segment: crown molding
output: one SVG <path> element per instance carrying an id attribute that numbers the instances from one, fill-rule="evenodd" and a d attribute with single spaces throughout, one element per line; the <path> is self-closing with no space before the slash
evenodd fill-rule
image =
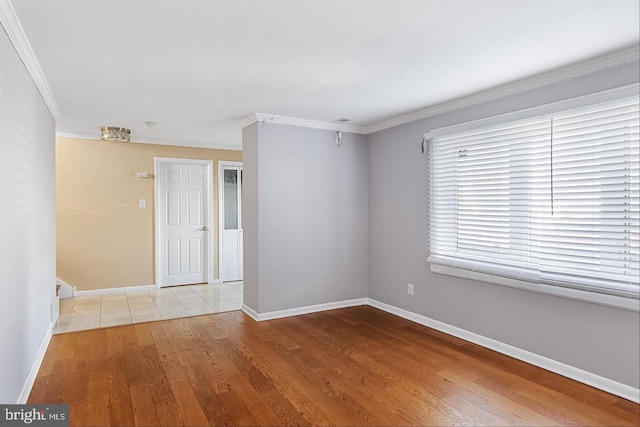
<path id="1" fill-rule="evenodd" d="M 38 61 L 34 53 L 23 29 L 12 5 L 10 0 L 0 0 L 0 21 L 13 45 L 42 96 L 55 121 L 61 116 L 61 114 L 54 97 Z"/>
<path id="2" fill-rule="evenodd" d="M 249 126 L 254 123 L 258 122 L 258 118 L 256 113 L 252 113 L 242 119 L 239 123 L 242 130 L 243 129 Z"/>
<path id="3" fill-rule="evenodd" d="M 71 133 L 67 132 L 61 132 L 57 131 L 56 130 L 55 135 L 57 139 L 58 137 L 65 138 L 82 139 L 95 140 L 100 140 L 99 136 L 96 134 Z"/>
<path id="4" fill-rule="evenodd" d="M 187 141 L 180 141 L 156 138 L 144 138 L 142 139 L 137 139 L 130 141 L 134 143 L 144 144 L 165 145 L 186 147 L 193 148 L 199 148 L 212 149 L 225 150 L 242 151 L 242 145 L 224 143 Z"/>
<path id="5" fill-rule="evenodd" d="M 241 151 L 243 147 L 234 144 L 212 143 L 203 143 L 191 141 L 178 141 L 154 138 L 145 138 L 143 139 L 133 139 L 128 143 L 177 146 L 181 147 L 213 149 L 224 150 Z M 56 137 L 64 138 L 81 139 L 97 141 L 102 141 L 97 135 L 93 134 L 70 133 L 66 132 L 56 132 Z"/>
<path id="6" fill-rule="evenodd" d="M 638 61 L 640 60 L 640 49 L 637 44 L 611 53 L 524 78 L 461 98 L 456 99 L 366 126 L 347 125 L 260 113 L 253 113 L 241 120 L 240 124 L 242 128 L 246 127 L 256 122 L 273 123 L 317 129 L 348 132 L 368 135 L 375 132 L 439 114 L 507 97 L 577 78 Z"/>
<path id="7" fill-rule="evenodd" d="M 522 93 L 535 89 L 592 74 L 623 65 L 640 61 L 640 49 L 637 44 L 605 55 L 521 79 L 464 97 L 423 109 L 364 127 L 364 132 L 368 134 L 439 114 Z"/>
<path id="8" fill-rule="evenodd" d="M 250 114 L 238 123 L 244 128 L 256 122 L 280 124 L 315 129 L 347 132 L 365 135 L 424 118 L 526 92 L 535 89 L 573 79 L 638 61 L 640 60 L 640 49 L 637 44 L 598 57 L 521 79 L 480 92 L 366 126 L 360 126 L 327 122 L 261 113 Z M 0 0 L 0 22 L 5 29 L 11 41 L 39 90 L 53 117 L 56 121 L 61 115 L 51 90 L 20 23 L 10 0 Z M 143 141 L 131 141 L 133 142 L 194 147 L 213 148 L 199 143 L 150 139 Z M 56 133 L 57 136 L 88 139 L 95 139 L 94 135 Z M 216 144 L 214 148 L 236 150 L 242 149 L 231 144 Z"/>
<path id="9" fill-rule="evenodd" d="M 365 134 L 365 128 L 359 126 L 327 122 L 276 115 L 260 113 L 254 113 L 242 119 L 241 124 L 243 128 L 253 123 L 258 122 L 278 124 L 315 129 L 337 131 L 360 134 Z"/>

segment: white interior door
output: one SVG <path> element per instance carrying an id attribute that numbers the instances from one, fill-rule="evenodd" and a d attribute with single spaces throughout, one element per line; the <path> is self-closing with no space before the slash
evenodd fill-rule
<path id="1" fill-rule="evenodd" d="M 166 286 L 207 282 L 209 266 L 209 199 L 209 189 L 211 162 L 176 159 L 156 159 L 156 179 L 157 269 L 157 281 L 160 286 Z"/>
<path id="2" fill-rule="evenodd" d="M 242 206 L 241 202 L 242 188 L 242 168 L 241 164 L 228 162 L 230 163 L 221 163 L 221 207 L 222 249 L 221 254 L 222 278 L 223 282 L 243 280 L 243 241 L 242 218 Z"/>

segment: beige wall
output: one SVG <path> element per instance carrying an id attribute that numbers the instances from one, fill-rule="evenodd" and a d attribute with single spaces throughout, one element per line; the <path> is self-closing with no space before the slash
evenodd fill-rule
<path id="1" fill-rule="evenodd" d="M 163 157 L 214 160 L 214 223 L 211 227 L 218 237 L 218 160 L 241 161 L 242 155 L 241 151 L 206 149 L 159 145 L 128 143 L 124 144 L 85 139 L 57 138 L 56 143 L 57 277 L 78 290 L 86 290 L 155 284 L 154 247 L 154 178 L 142 179 L 137 177 L 138 172 L 154 173 L 154 157 Z M 215 277 L 218 278 L 218 245 L 215 241 Z M 138 208 L 138 199 L 147 199 L 147 208 Z"/>

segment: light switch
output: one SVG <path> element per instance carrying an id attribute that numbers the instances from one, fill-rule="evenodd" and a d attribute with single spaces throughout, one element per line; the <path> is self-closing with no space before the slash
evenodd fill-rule
<path id="1" fill-rule="evenodd" d="M 146 208 L 146 200 L 144 199 L 139 199 L 139 208 Z"/>
<path id="2" fill-rule="evenodd" d="M 148 178 L 148 173 L 146 172 L 138 172 L 137 175 L 140 178 Z"/>

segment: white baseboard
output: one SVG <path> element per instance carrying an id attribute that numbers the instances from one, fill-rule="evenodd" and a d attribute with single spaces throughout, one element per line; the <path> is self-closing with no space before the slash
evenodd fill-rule
<path id="1" fill-rule="evenodd" d="M 210 284 L 221 284 L 223 283 L 222 279 L 214 279 L 208 282 Z"/>
<path id="2" fill-rule="evenodd" d="M 245 304 L 243 304 L 242 309 L 243 312 L 248 315 L 253 319 L 257 321 L 259 321 L 259 314 L 254 310 L 250 307 Z"/>
<path id="3" fill-rule="evenodd" d="M 599 389 L 640 404 L 640 389 L 635 388 L 564 363 L 519 348 L 430 318 L 369 298 L 367 303 L 371 306 L 406 319 L 459 338 L 523 361 Z"/>
<path id="4" fill-rule="evenodd" d="M 367 304 L 367 298 L 361 298 L 359 299 L 345 300 L 308 306 L 262 313 L 258 313 L 246 305 L 243 305 L 243 311 L 252 318 L 257 321 L 262 321 L 275 319 L 294 316 L 335 309 L 363 305 Z"/>
<path id="5" fill-rule="evenodd" d="M 16 403 L 19 404 L 26 404 L 42 363 L 52 336 L 54 324 L 50 323 L 48 328 L 44 336 L 31 369 L 29 374 L 26 380 Z"/>
<path id="6" fill-rule="evenodd" d="M 60 287 L 59 296 L 61 299 L 70 298 L 75 296 L 75 288 L 58 278 L 56 278 L 56 284 L 61 286 Z"/>
<path id="7" fill-rule="evenodd" d="M 143 285 L 139 286 L 121 287 L 113 288 L 109 288 L 89 290 L 81 290 L 75 292 L 75 296 L 90 296 L 120 293 L 139 291 L 151 291 L 157 289 L 156 285 Z"/>

